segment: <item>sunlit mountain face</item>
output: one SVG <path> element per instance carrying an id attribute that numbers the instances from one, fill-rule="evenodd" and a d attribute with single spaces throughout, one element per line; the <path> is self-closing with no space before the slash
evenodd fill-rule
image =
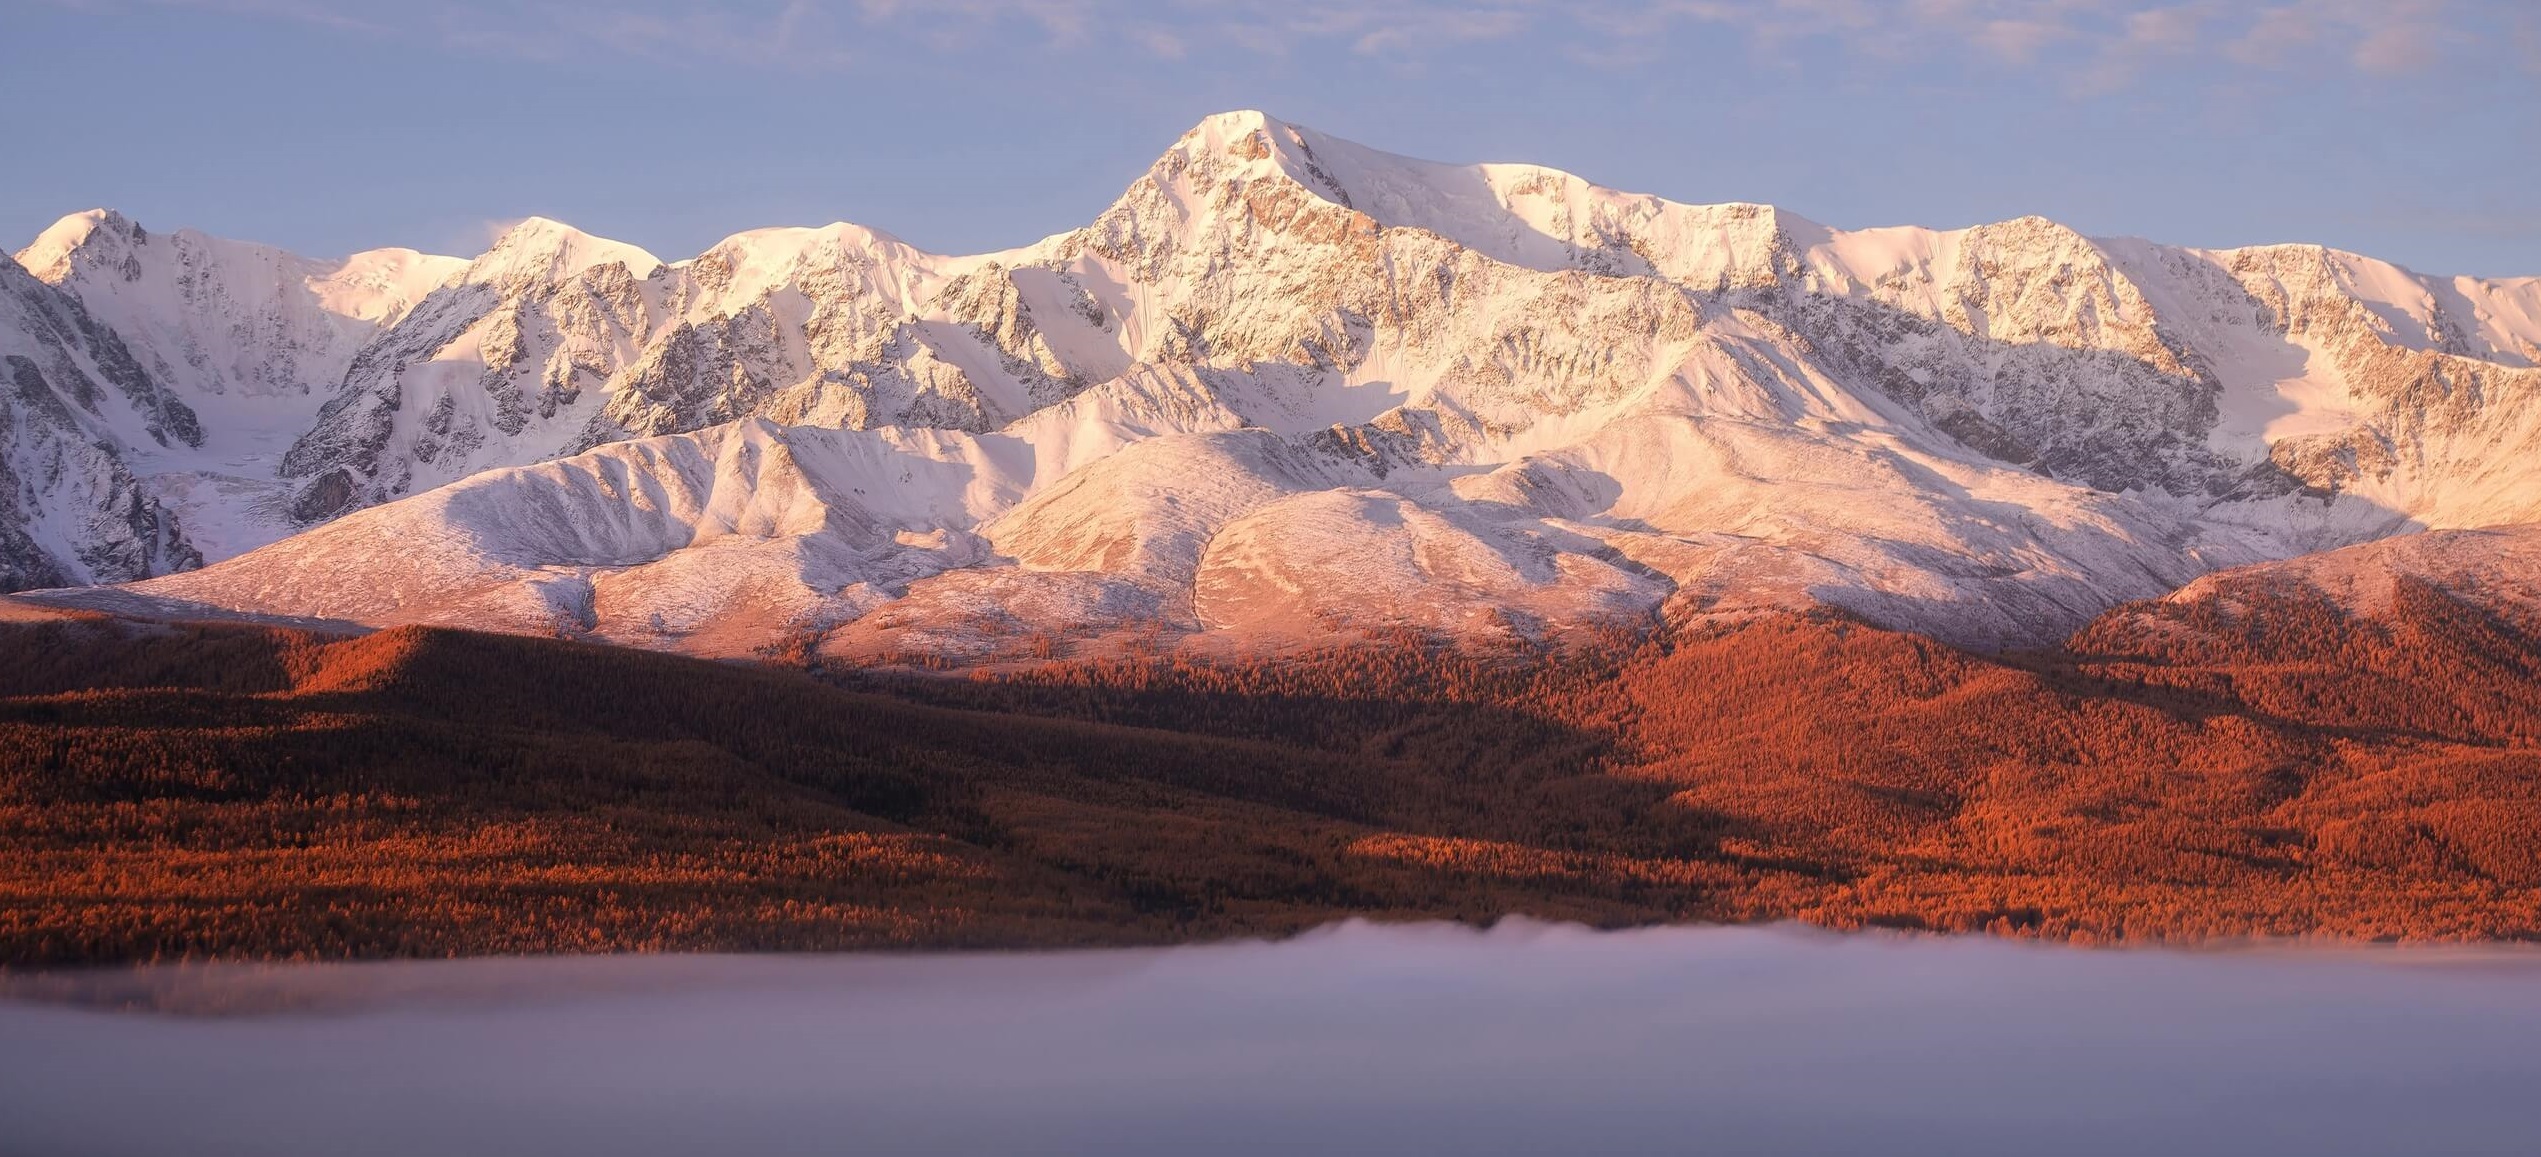
<path id="1" fill-rule="evenodd" d="M 680 262 L 533 218 L 470 260 L 387 249 L 320 261 L 94 212 L 66 218 L 17 255 L 0 330 L 16 385 L 0 566 L 14 588 L 130 583 L 53 600 L 166 615 L 222 613 L 554 634 L 720 657 L 787 649 L 842 663 L 990 664 L 1148 649 L 1256 656 L 1401 630 L 1495 645 L 1824 608 L 1979 651 L 2051 645 L 2122 602 L 2163 597 L 2206 574 L 2429 529 L 2505 527 L 2535 518 L 2541 281 L 2437 277 L 2317 246 L 2208 251 L 2085 236 L 2035 217 L 1961 230 L 1830 228 L 1764 205 L 1684 205 L 1529 165 L 1441 165 L 1380 153 L 1254 112 L 1197 125 L 1089 225 L 1004 253 L 937 256 L 857 225 L 747 231 Z"/>

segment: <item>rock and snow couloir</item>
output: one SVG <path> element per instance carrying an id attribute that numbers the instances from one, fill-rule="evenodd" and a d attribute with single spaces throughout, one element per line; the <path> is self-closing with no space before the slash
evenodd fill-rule
<path id="1" fill-rule="evenodd" d="M 1831 603 L 1889 624 L 1983 647 L 2053 639 L 2120 601 L 2161 596 L 2210 571 L 2414 530 L 2541 520 L 2541 280 L 2436 279 L 2316 246 L 2203 251 L 2088 238 L 2038 218 L 1960 230 L 1833 230 L 1763 205 L 1692 206 L 1604 189 L 1549 168 L 1412 162 L 1245 112 L 1195 127 L 1089 226 L 1002 254 L 938 257 L 855 225 L 745 232 L 681 263 L 533 218 L 473 262 L 366 254 L 335 267 L 272 256 L 121 260 L 111 215 L 20 254 L 52 290 L 110 324 L 218 439 L 261 419 L 204 399 L 287 394 L 312 406 L 255 483 L 265 516 L 321 525 L 268 547 L 111 596 L 269 614 L 570 632 L 651 646 L 740 654 L 791 637 L 838 651 L 995 655 L 1101 638 L 1283 639 L 1380 624 L 1528 635 L 1593 621 Z M 173 288 L 210 266 L 228 298 Z M 271 254 L 196 238 L 179 252 Z M 184 505 L 184 526 L 226 516 Z"/>

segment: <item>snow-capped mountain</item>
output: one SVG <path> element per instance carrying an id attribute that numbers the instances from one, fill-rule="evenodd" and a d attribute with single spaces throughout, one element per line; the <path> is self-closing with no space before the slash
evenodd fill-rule
<path id="1" fill-rule="evenodd" d="M 549 220 L 532 219 L 509 232 L 450 285 L 380 337 L 354 364 L 341 394 L 285 461 L 285 475 L 305 479 L 299 508 L 312 519 L 408 494 L 490 467 L 537 461 L 615 440 L 698 429 L 748 416 L 856 428 L 907 425 L 986 431 L 1016 420 L 1125 369 L 1127 360 L 1097 332 L 1103 319 L 1090 294 L 1041 269 L 1018 280 L 992 258 L 940 259 L 854 225 L 738 234 L 694 259 L 668 266 L 635 248 L 591 237 Z"/>
<path id="2" fill-rule="evenodd" d="M 2204 251 L 2087 237 L 2037 218 L 1961 230 L 1833 230 L 1763 205 L 1680 205 L 1527 165 L 1431 165 L 1243 112 L 1198 125 L 1089 226 L 1002 254 L 937 257 L 855 225 L 745 232 L 675 264 L 541 219 L 523 223 L 471 264 L 411 257 L 390 306 L 325 314 L 358 341 L 330 394 L 267 477 L 311 531 L 222 564 L 132 587 L 136 596 L 264 613 L 548 630 L 730 654 L 790 637 L 841 652 L 1000 654 L 1120 637 L 1289 638 L 1383 623 L 1524 635 L 1597 620 L 1827 603 L 1976 646 L 2052 639 L 2120 601 L 2161 596 L 2209 571 L 2413 530 L 2541 520 L 2541 280 L 2437 279 L 2316 246 Z M 50 268 L 120 269 L 72 244 L 39 268 L 183 379 L 185 335 L 217 330 L 222 309 L 185 322 L 166 292 L 112 294 Z M 239 365 L 333 366 L 279 339 Z"/>
<path id="3" fill-rule="evenodd" d="M 91 211 L 63 218 L 16 255 L 28 273 L 79 303 L 95 322 L 116 334 L 144 372 L 199 418 L 199 436 L 174 440 L 124 437 L 118 458 L 156 502 L 179 514 L 188 547 L 212 558 L 227 557 L 286 535 L 299 525 L 287 514 L 291 490 L 275 472 L 285 450 L 312 427 L 320 407 L 336 395 L 359 351 L 466 263 L 403 249 L 374 250 L 334 262 L 303 258 L 266 246 L 213 238 L 188 229 L 157 235 L 115 212 Z"/>

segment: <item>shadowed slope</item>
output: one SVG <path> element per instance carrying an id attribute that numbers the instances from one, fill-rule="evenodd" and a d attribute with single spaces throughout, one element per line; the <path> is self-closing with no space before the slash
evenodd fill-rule
<path id="1" fill-rule="evenodd" d="M 1602 922 L 1697 916 L 1698 893 L 1629 901 L 1603 880 L 1584 879 L 1504 897 L 1495 882 L 1440 880 L 1416 869 L 1367 861 L 1350 849 L 1384 832 L 1488 815 L 1523 839 L 1541 770 L 1470 792 L 1414 761 L 1046 718 L 954 711 L 835 689 L 794 674 L 551 641 L 412 628 L 340 640 L 288 630 L 90 620 L 0 624 L 0 841 L 0 961 L 16 964 L 193 956 L 360 956 L 617 949 L 816 948 L 1135 942 L 1297 928 L 1355 911 L 1483 917 L 1514 908 Z"/>

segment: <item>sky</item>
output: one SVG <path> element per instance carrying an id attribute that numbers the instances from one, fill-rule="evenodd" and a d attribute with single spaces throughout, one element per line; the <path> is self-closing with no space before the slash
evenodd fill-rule
<path id="1" fill-rule="evenodd" d="M 880 0 L 0 0 L 0 239 L 14 249 L 64 213 L 111 206 L 157 230 L 187 227 L 325 256 L 390 244 L 471 255 L 507 222 L 541 214 L 678 259 L 744 228 L 851 220 L 943 253 L 1004 249 L 1085 223 L 1203 115 L 1247 107 L 1390 151 L 1442 161 L 1533 161 L 1676 201 L 1765 201 L 1839 228 L 1911 223 L 1945 228 L 2038 213 L 2085 231 L 2208 247 L 2309 240 L 2441 273 L 2541 275 L 2541 0 Z"/>

